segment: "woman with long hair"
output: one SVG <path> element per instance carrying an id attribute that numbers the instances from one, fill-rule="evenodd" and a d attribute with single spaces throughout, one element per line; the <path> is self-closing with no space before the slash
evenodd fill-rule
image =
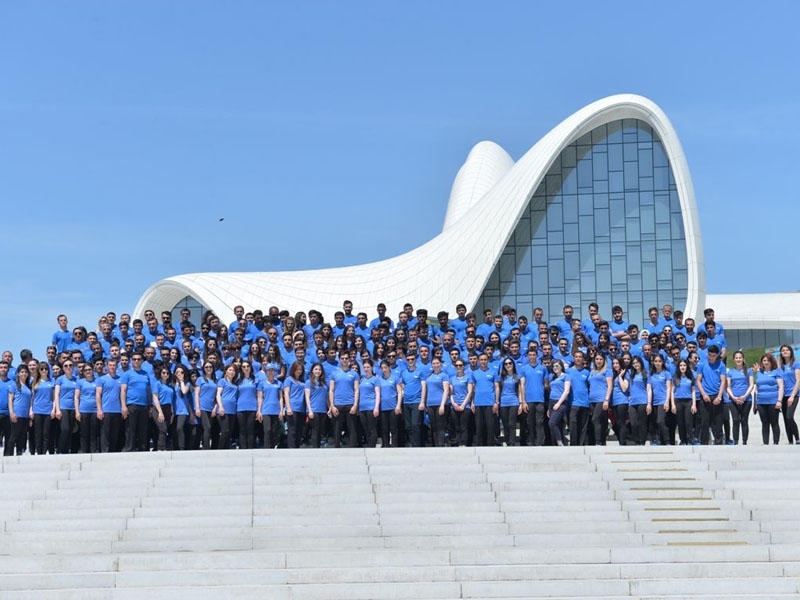
<path id="1" fill-rule="evenodd" d="M 654 354 L 651 360 L 651 368 L 647 383 L 647 414 L 651 416 L 652 430 L 651 445 L 667 445 L 669 432 L 666 423 L 666 413 L 671 411 L 672 382 L 669 373 L 666 369 L 664 357 L 659 354 Z"/>
<path id="2" fill-rule="evenodd" d="M 548 413 L 549 419 L 549 426 L 553 443 L 558 446 L 564 446 L 564 426 L 568 416 L 570 407 L 568 401 L 571 384 L 565 373 L 564 364 L 562 360 L 558 359 L 553 359 L 550 366 L 551 374 L 547 381 L 546 385 L 549 390 L 550 406 Z"/>
<path id="3" fill-rule="evenodd" d="M 192 408 L 193 389 L 188 369 L 185 365 L 181 364 L 176 366 L 174 374 L 174 386 L 176 395 L 175 406 L 176 432 L 177 450 L 183 450 L 193 447 L 191 436 L 191 422 L 194 416 Z M 187 446 L 187 436 L 190 440 Z"/>
<path id="4" fill-rule="evenodd" d="M 222 378 L 217 382 L 216 405 L 216 416 L 220 427 L 219 448 L 225 450 L 230 449 L 231 443 L 233 424 L 236 419 L 238 396 L 238 387 L 239 373 L 237 367 L 233 364 L 229 364 L 225 368 Z"/>
<path id="5" fill-rule="evenodd" d="M 328 413 L 327 398 L 327 384 L 324 369 L 321 363 L 317 362 L 312 365 L 308 379 L 305 384 L 305 397 L 307 412 L 311 427 L 310 440 L 312 448 L 320 448 L 321 441 L 327 426 Z"/>
<path id="6" fill-rule="evenodd" d="M 197 380 L 194 390 L 194 399 L 195 417 L 201 420 L 202 434 L 202 446 L 205 450 L 218 447 L 218 431 L 212 431 L 212 426 L 215 426 L 215 416 L 222 407 L 221 403 L 217 398 L 218 383 L 214 366 L 210 361 L 204 361 L 201 375 Z"/>
<path id="7" fill-rule="evenodd" d="M 474 395 L 474 378 L 471 372 L 467 372 L 463 358 L 457 358 L 454 363 L 456 373 L 450 377 L 449 381 L 451 392 L 451 407 L 454 424 L 454 438 L 451 445 L 466 446 L 471 403 Z"/>
<path id="8" fill-rule="evenodd" d="M 594 355 L 588 380 L 589 392 L 590 416 L 593 427 L 594 441 L 595 445 L 606 445 L 606 440 L 608 433 L 608 411 L 613 390 L 613 376 L 607 362 L 606 355 L 599 351 Z"/>
<path id="9" fill-rule="evenodd" d="M 55 419 L 54 409 L 53 384 L 49 376 L 50 369 L 47 363 L 42 362 L 38 364 L 33 376 L 31 388 L 33 393 L 33 418 L 34 454 L 43 454 L 49 450 L 52 454 L 53 449 L 50 438 L 51 422 Z"/>
<path id="10" fill-rule="evenodd" d="M 611 402 L 612 413 L 614 420 L 614 429 L 619 445 L 624 446 L 628 444 L 629 430 L 628 424 L 629 396 L 629 387 L 630 383 L 628 375 L 628 370 L 623 364 L 620 358 L 612 358 L 612 374 L 613 380 Z"/>
<path id="11" fill-rule="evenodd" d="M 643 359 L 639 356 L 634 356 L 631 361 L 631 365 L 629 395 L 629 416 L 631 427 L 631 437 L 634 445 L 644 445 L 647 437 L 647 407 L 648 403 L 647 384 L 647 373 L 645 369 Z"/>
<path id="12" fill-rule="evenodd" d="M 288 376 L 284 382 L 283 393 L 283 403 L 285 416 L 287 420 L 287 447 L 292 448 L 299 448 L 303 438 L 307 408 L 305 396 L 305 368 L 302 362 L 296 361 L 290 367 Z"/>
<path id="13" fill-rule="evenodd" d="M 157 369 L 157 378 L 156 383 L 152 390 L 152 414 L 158 433 L 156 449 L 162 451 L 167 449 L 167 440 L 171 446 L 173 441 L 174 409 L 176 398 L 175 380 L 169 366 L 165 365 Z"/>
<path id="14" fill-rule="evenodd" d="M 783 374 L 778 368 L 777 362 L 771 354 L 765 353 L 753 367 L 756 399 L 754 410 L 760 417 L 762 425 L 762 440 L 765 445 L 769 444 L 771 430 L 774 444 L 778 444 L 780 440 L 779 412 L 782 408 L 782 400 L 784 396 L 784 385 Z"/>
<path id="15" fill-rule="evenodd" d="M 733 443 L 738 445 L 740 429 L 741 433 L 742 444 L 746 446 L 749 435 L 749 415 L 752 404 L 752 393 L 754 386 L 754 378 L 752 370 L 747 367 L 742 350 L 737 350 L 733 355 L 733 366 L 727 369 L 728 386 L 726 391 L 730 399 L 730 409 L 733 424 L 732 433 Z"/>
<path id="16" fill-rule="evenodd" d="M 378 418 L 380 414 L 381 392 L 378 378 L 373 371 L 373 363 L 371 359 L 368 359 L 363 362 L 362 369 L 362 375 L 359 384 L 359 419 L 365 438 L 366 447 L 373 448 L 377 445 L 378 431 Z"/>
<path id="17" fill-rule="evenodd" d="M 672 378 L 672 404 L 676 409 L 678 432 L 681 445 L 688 445 L 692 443 L 692 435 L 694 416 L 697 412 L 697 392 L 694 375 L 688 360 L 679 359 Z"/>
<path id="18" fill-rule="evenodd" d="M 256 414 L 258 405 L 257 394 L 258 388 L 253 365 L 249 360 L 242 360 L 240 367 L 240 377 L 238 385 L 237 414 L 237 420 L 239 432 L 239 449 L 253 449 L 255 444 L 255 434 Z"/>
<path id="19" fill-rule="evenodd" d="M 450 392 L 449 387 L 448 375 L 443 371 L 441 358 L 437 356 L 431 360 L 431 372 L 421 382 L 421 399 L 419 405 L 419 411 L 427 413 L 430 427 L 433 446 L 438 447 L 444 446 L 446 426 L 446 407 Z"/>
<path id="20" fill-rule="evenodd" d="M 275 366 L 276 368 L 275 376 L 278 380 L 283 381 L 286 375 L 286 366 L 284 362 L 280 351 L 277 345 L 273 344 L 267 350 L 262 365 L 262 369 L 265 373 L 264 365 L 270 364 Z"/>
<path id="21" fill-rule="evenodd" d="M 4 451 L 4 456 L 12 456 L 15 450 L 17 456 L 24 454 L 26 446 L 28 429 L 32 415 L 32 392 L 29 386 L 30 382 L 30 372 L 26 364 L 21 364 L 17 369 L 13 383 L 9 388 L 7 402 L 8 400 L 9 416 L 12 429 L 10 443 L 6 444 Z"/>
<path id="22" fill-rule="evenodd" d="M 274 363 L 264 363 L 262 368 L 266 375 L 259 380 L 260 392 L 257 396 L 258 401 L 257 418 L 263 425 L 263 447 L 267 449 L 274 449 L 278 445 L 280 438 L 280 430 L 283 420 L 281 394 L 282 382 L 276 377 L 279 367 Z"/>
<path id="23" fill-rule="evenodd" d="M 74 376 L 74 363 L 71 358 L 65 360 L 61 365 L 63 373 L 55 380 L 54 394 L 55 416 L 60 422 L 60 429 L 58 443 L 58 453 L 65 454 L 72 452 L 72 433 L 76 424 L 75 415 L 75 392 L 77 388 L 77 381 Z"/>
<path id="24" fill-rule="evenodd" d="M 380 364 L 381 375 L 378 379 L 381 397 L 380 410 L 380 431 L 382 447 L 399 447 L 399 424 L 402 413 L 403 391 L 403 385 L 400 376 L 392 372 L 388 362 L 384 360 Z"/>
<path id="25" fill-rule="evenodd" d="M 516 433 L 518 417 L 527 409 L 521 379 L 517 372 L 516 365 L 511 357 L 505 357 L 502 361 L 499 376 L 499 381 L 495 384 L 499 391 L 499 415 L 507 446 L 517 446 L 517 437 Z"/>
<path id="26" fill-rule="evenodd" d="M 783 421 L 788 443 L 791 444 L 800 444 L 800 436 L 798 433 L 798 426 L 795 420 L 795 414 L 798 403 L 798 388 L 800 388 L 800 362 L 796 361 L 792 347 L 785 344 L 780 347 L 778 364 L 784 383 L 784 396 L 782 406 Z"/>
<path id="27" fill-rule="evenodd" d="M 82 368 L 82 376 L 78 379 L 74 395 L 75 417 L 79 424 L 80 438 L 80 449 L 81 453 L 99 452 L 99 422 L 97 418 L 96 382 L 94 370 L 90 363 L 85 363 Z"/>

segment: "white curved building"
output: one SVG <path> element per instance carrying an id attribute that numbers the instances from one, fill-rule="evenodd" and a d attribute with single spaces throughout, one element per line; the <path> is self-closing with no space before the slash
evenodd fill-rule
<path id="1" fill-rule="evenodd" d="M 145 309 L 172 310 L 187 299 L 217 313 L 226 322 L 233 320 L 233 307 L 240 304 L 250 310 L 274 305 L 294 311 L 316 308 L 329 318 L 345 298 L 353 301 L 356 310 L 372 314 L 378 302 L 385 303 L 391 316 L 407 302 L 433 311 L 452 310 L 460 301 L 477 311 L 509 304 L 528 316 L 536 305 L 544 307 L 546 317 L 558 317 L 564 304 L 584 306 L 596 300 L 606 315 L 614 303 L 625 307 L 629 322 L 643 323 L 648 307 L 670 303 L 689 316 L 699 317 L 706 303 L 705 274 L 699 221 L 688 164 L 675 131 L 662 110 L 647 98 L 630 94 L 610 96 L 584 107 L 557 125 L 516 162 L 497 143 L 481 142 L 472 149 L 454 181 L 441 233 L 420 247 L 384 261 L 337 268 L 288 272 L 195 273 L 170 277 L 153 284 L 141 297 L 133 313 L 140 317 Z M 726 296 L 715 296 L 717 316 L 725 323 Z M 782 326 L 800 329 L 800 318 L 780 321 Z M 735 325 L 746 330 L 746 320 Z"/>

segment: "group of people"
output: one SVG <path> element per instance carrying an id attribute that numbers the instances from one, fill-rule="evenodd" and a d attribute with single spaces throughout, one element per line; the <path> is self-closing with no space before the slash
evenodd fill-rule
<path id="1" fill-rule="evenodd" d="M 22 349 L 18 366 L 9 350 L 0 359 L 0 432 L 5 454 L 140 451 L 168 449 L 351 446 L 413 446 L 606 444 L 611 430 L 620 444 L 747 444 L 751 410 L 761 418 L 763 443 L 780 442 L 782 416 L 787 442 L 800 443 L 795 419 L 800 371 L 791 346 L 783 345 L 777 357 L 766 353 L 751 367 L 740 350 L 729 355 L 723 327 L 709 307 L 700 326 L 669 305 L 648 310 L 648 322 L 640 326 L 626 322 L 622 306 L 611 307 L 611 318 L 604 320 L 596 303 L 590 303 L 582 320 L 568 304 L 559 318 L 546 322 L 542 308 L 535 308 L 530 320 L 506 305 L 497 313 L 487 307 L 480 317 L 458 304 L 454 319 L 444 310 L 433 317 L 407 303 L 393 320 L 381 303 L 373 320 L 346 300 L 328 323 L 317 309 L 293 314 L 274 306 L 266 312 L 235 307 L 235 320 L 227 326 L 210 311 L 195 326 L 189 309 L 180 309 L 180 322 L 173 324 L 171 312 L 144 311 L 143 319 L 107 312 L 90 332 L 83 326 L 69 328 L 66 315 L 58 315 L 58 327 L 42 361 Z"/>

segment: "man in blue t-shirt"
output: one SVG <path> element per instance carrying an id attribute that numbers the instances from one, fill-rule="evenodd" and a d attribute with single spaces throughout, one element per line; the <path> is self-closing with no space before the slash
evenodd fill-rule
<path id="1" fill-rule="evenodd" d="M 120 397 L 121 409 L 123 418 L 127 418 L 126 450 L 145 451 L 149 450 L 148 445 L 149 404 L 151 398 L 152 378 L 142 366 L 144 358 L 142 352 L 136 350 L 132 356 L 132 368 L 122 374 L 120 378 Z"/>
<path id="2" fill-rule="evenodd" d="M 709 424 L 713 432 L 715 445 L 720 445 L 724 443 L 723 430 L 723 397 L 727 382 L 727 371 L 725 365 L 720 358 L 720 350 L 718 346 L 712 345 L 707 348 L 708 361 L 700 363 L 696 375 L 697 386 L 702 401 L 697 403 L 700 426 L 700 442 L 706 446 L 709 442 Z"/>

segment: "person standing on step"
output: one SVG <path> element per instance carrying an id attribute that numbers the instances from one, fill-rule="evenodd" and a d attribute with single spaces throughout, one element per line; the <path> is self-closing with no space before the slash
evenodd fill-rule
<path id="1" fill-rule="evenodd" d="M 730 399 L 730 407 L 733 425 L 732 430 L 732 440 L 734 444 L 738 444 L 740 431 L 743 446 L 747 444 L 749 433 L 749 416 L 752 405 L 752 392 L 754 388 L 754 380 L 753 371 L 746 366 L 744 354 L 740 349 L 733 354 L 733 365 L 726 370 L 728 382 L 727 394 Z"/>
<path id="2" fill-rule="evenodd" d="M 647 413 L 650 417 L 651 428 L 651 445 L 667 445 L 669 432 L 666 423 L 666 412 L 672 412 L 672 382 L 669 371 L 666 369 L 664 357 L 657 353 L 651 360 L 651 368 L 647 383 Z"/>
<path id="3" fill-rule="evenodd" d="M 703 402 L 702 407 L 698 401 L 699 412 L 701 416 L 700 429 L 700 442 L 706 446 L 709 442 L 709 424 L 713 430 L 714 444 L 719 445 L 724 443 L 722 422 L 723 414 L 722 398 L 726 387 L 726 368 L 719 355 L 719 346 L 712 345 L 707 348 L 708 362 L 701 362 L 699 369 L 696 373 L 698 389 Z"/>
<path id="4" fill-rule="evenodd" d="M 697 411 L 697 394 L 695 378 L 688 361 L 684 359 L 680 359 L 677 364 L 672 379 L 672 405 L 676 411 L 680 445 L 690 445 L 693 426 L 694 415 Z"/>
<path id="5" fill-rule="evenodd" d="M 591 371 L 588 379 L 589 393 L 590 415 L 594 433 L 594 445 L 606 445 L 606 440 L 608 433 L 608 411 L 613 391 L 613 373 L 609 366 L 605 355 L 598 351 L 593 358 Z"/>
<path id="6" fill-rule="evenodd" d="M 784 383 L 781 371 L 778 369 L 777 362 L 771 354 L 765 353 L 753 367 L 754 376 L 756 404 L 753 411 L 759 415 L 762 425 L 762 438 L 765 445 L 769 444 L 771 430 L 774 444 L 778 444 L 780 440 L 779 414 L 782 408 L 782 400 L 784 396 Z"/>
<path id="7" fill-rule="evenodd" d="M 800 444 L 800 435 L 798 435 L 798 426 L 795 420 L 795 414 L 798 403 L 798 391 L 800 387 L 800 363 L 795 360 L 794 352 L 791 346 L 785 344 L 780 347 L 778 363 L 784 383 L 784 395 L 782 405 L 782 410 L 785 433 L 789 444 Z"/>

